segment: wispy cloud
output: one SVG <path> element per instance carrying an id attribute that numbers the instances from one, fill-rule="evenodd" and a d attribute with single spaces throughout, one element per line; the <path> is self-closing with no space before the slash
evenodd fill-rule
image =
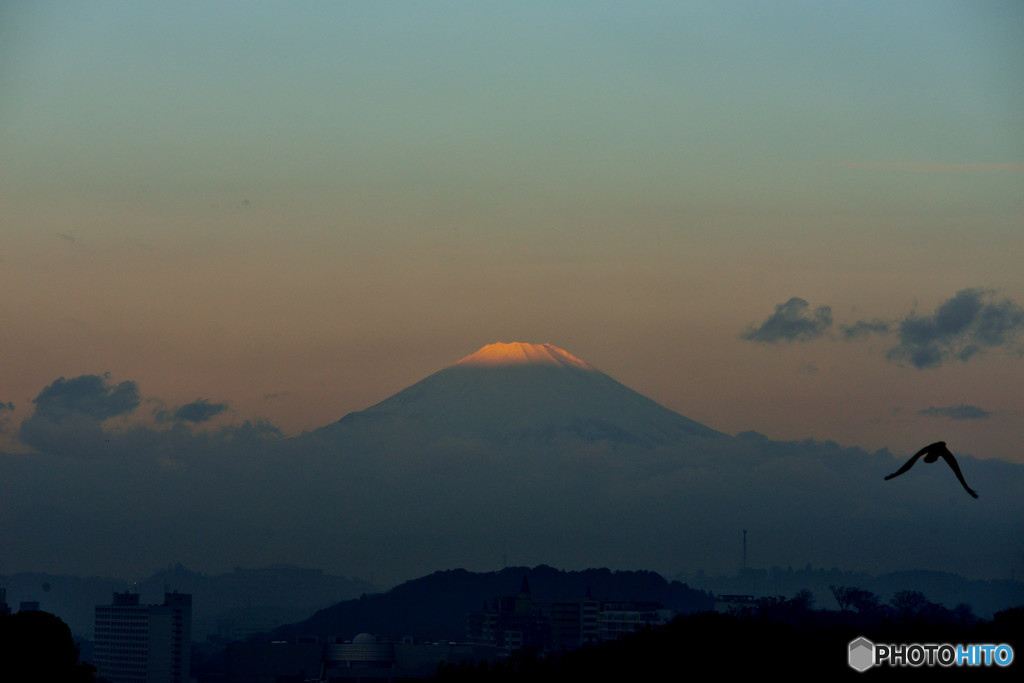
<path id="1" fill-rule="evenodd" d="M 811 312 L 809 302 L 797 297 L 793 297 L 786 302 L 776 305 L 775 312 L 758 327 L 751 327 L 740 336 L 746 340 L 765 343 L 804 341 L 811 340 L 820 337 L 832 325 L 832 314 L 829 306 L 821 306 Z"/>
<path id="2" fill-rule="evenodd" d="M 288 391 L 280 391 L 263 395 L 263 399 L 268 400 L 278 399 L 288 397 L 291 393 Z"/>
<path id="3" fill-rule="evenodd" d="M 868 321 L 864 320 L 858 321 L 852 325 L 842 325 L 841 327 L 845 339 L 850 340 L 862 339 L 875 334 L 883 335 L 890 332 L 892 325 L 888 322 L 878 319 Z"/>
<path id="4" fill-rule="evenodd" d="M 968 420 L 985 419 L 991 416 L 991 412 L 974 405 L 962 405 L 939 407 L 931 407 L 918 411 L 918 415 L 929 417 L 940 418 L 955 420 Z"/>
<path id="5" fill-rule="evenodd" d="M 158 422 L 190 422 L 196 424 L 206 422 L 228 409 L 228 403 L 211 403 L 206 399 L 197 399 L 196 401 L 183 405 L 172 411 L 162 410 L 156 411 L 155 416 Z"/>
<path id="6" fill-rule="evenodd" d="M 923 173 L 973 173 L 996 172 L 1024 172 L 1024 163 L 951 163 L 926 161 L 922 162 L 859 162 L 846 161 L 836 164 L 843 168 L 889 170 Z"/>

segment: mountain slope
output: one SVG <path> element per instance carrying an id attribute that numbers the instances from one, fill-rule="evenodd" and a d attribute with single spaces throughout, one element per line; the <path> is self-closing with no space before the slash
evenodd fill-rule
<path id="1" fill-rule="evenodd" d="M 409 433 L 424 441 L 456 437 L 505 443 L 561 441 L 565 439 L 655 445 L 695 436 L 716 436 L 720 433 L 667 409 L 623 385 L 569 353 L 550 344 L 492 344 L 363 411 L 350 414 L 320 431 L 335 435 L 365 430 Z"/>

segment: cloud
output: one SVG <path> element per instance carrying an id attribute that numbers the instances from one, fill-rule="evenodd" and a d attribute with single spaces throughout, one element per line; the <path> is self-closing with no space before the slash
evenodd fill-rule
<path id="1" fill-rule="evenodd" d="M 84 375 L 68 380 L 62 377 L 43 389 L 33 401 L 36 415 L 60 420 L 74 413 L 99 421 L 131 412 L 139 405 L 140 399 L 137 384 L 128 380 L 115 386 L 108 384 L 109 373 L 102 375 Z"/>
<path id="2" fill-rule="evenodd" d="M 820 337 L 832 325 L 832 315 L 831 308 L 827 306 L 820 306 L 811 313 L 808 302 L 798 297 L 793 297 L 786 302 L 776 305 L 774 314 L 768 317 L 759 327 L 750 329 L 741 335 L 743 339 L 756 342 L 773 343 L 780 341 L 805 341 Z"/>
<path id="3" fill-rule="evenodd" d="M 961 404 L 956 406 L 932 407 L 918 411 L 918 415 L 955 420 L 964 420 L 985 419 L 991 416 L 992 413 L 977 406 Z"/>
<path id="4" fill-rule="evenodd" d="M 861 320 L 849 326 L 845 325 L 841 326 L 845 340 L 851 340 L 862 339 L 874 334 L 884 335 L 891 331 L 892 325 L 885 321 L 879 319 L 875 319 L 870 321 Z"/>
<path id="5" fill-rule="evenodd" d="M 919 369 L 940 367 L 947 360 L 954 359 L 965 362 L 989 348 L 1010 346 L 1024 327 L 1024 310 L 1008 299 L 996 300 L 993 291 L 979 288 L 961 290 L 951 298 L 939 305 L 933 314 L 922 316 L 912 313 L 899 323 L 899 343 L 886 354 L 890 360 L 906 360 Z"/>
<path id="6" fill-rule="evenodd" d="M 34 412 L 20 424 L 19 437 L 22 442 L 38 450 L 69 455 L 91 455 L 101 451 L 109 440 L 101 423 L 111 418 L 131 413 L 141 402 L 136 382 L 126 381 L 116 385 L 108 383 L 109 374 L 99 375 L 85 375 L 70 379 L 60 378 L 42 390 L 34 400 Z"/>
<path id="7" fill-rule="evenodd" d="M 183 405 L 172 411 L 161 410 L 156 412 L 157 422 L 190 422 L 198 424 L 208 421 L 228 408 L 228 403 L 209 403 L 207 399 L 199 399 L 193 402 Z"/>
<path id="8" fill-rule="evenodd" d="M 280 391 L 263 395 L 262 399 L 269 400 L 283 398 L 290 396 L 290 392 L 286 391 Z"/>
<path id="9" fill-rule="evenodd" d="M 837 165 L 844 168 L 890 170 L 925 173 L 969 173 L 992 172 L 1024 172 L 1024 163 L 972 163 L 914 162 L 841 162 Z"/>
<path id="10" fill-rule="evenodd" d="M 6 427 L 10 420 L 10 418 L 3 414 L 6 412 L 13 412 L 15 408 L 13 402 L 0 402 L 0 433 L 4 432 L 6 431 Z"/>

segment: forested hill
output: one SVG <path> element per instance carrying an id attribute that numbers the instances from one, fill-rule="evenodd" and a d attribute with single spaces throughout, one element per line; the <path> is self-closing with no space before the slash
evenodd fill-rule
<path id="1" fill-rule="evenodd" d="M 402 584 L 382 594 L 364 595 L 358 599 L 345 601 L 321 610 L 305 621 L 280 627 L 259 638 L 269 640 L 293 640 L 298 637 L 313 636 L 323 639 L 334 636 L 347 640 L 362 632 L 372 633 L 380 638 L 397 640 L 406 635 L 424 639 L 465 640 L 467 614 L 492 603 L 496 597 L 517 595 L 525 576 L 534 599 L 577 599 L 589 594 L 599 600 L 622 600 L 656 602 L 664 607 L 686 612 L 710 609 L 713 603 L 710 595 L 676 581 L 670 582 L 657 573 L 649 571 L 612 571 L 605 569 L 565 571 L 542 565 L 533 568 L 513 567 L 494 572 L 475 573 L 460 569 L 441 571 Z"/>

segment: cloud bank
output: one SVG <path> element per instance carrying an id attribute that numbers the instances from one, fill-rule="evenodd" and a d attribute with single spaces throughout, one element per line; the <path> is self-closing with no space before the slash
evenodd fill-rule
<path id="1" fill-rule="evenodd" d="M 519 443 L 448 434 L 408 434 L 365 416 L 289 439 L 265 421 L 193 431 L 191 421 L 122 423 L 109 419 L 128 414 L 139 401 L 135 383 L 112 384 L 105 375 L 57 381 L 42 391 L 23 431 L 32 454 L 0 454 L 0 519 L 5 523 L 0 559 L 9 567 L 132 577 L 178 561 L 206 572 L 286 562 L 396 581 L 449 567 L 495 568 L 506 553 L 517 563 L 581 567 L 730 570 L 736 566 L 739 529 L 749 529 L 759 541 L 759 561 L 765 565 L 812 564 L 875 571 L 931 567 L 983 575 L 1012 561 L 1024 523 L 1018 513 L 1024 466 L 956 454 L 969 484 L 982 495 L 981 505 L 964 494 L 946 468 L 920 466 L 896 482 L 883 481 L 907 456 L 845 448 L 830 442 L 775 442 L 758 435 L 696 437 L 651 448 L 599 437 Z M 190 404 L 202 418 L 220 406 L 199 401 Z M 66 457 L 101 452 L 104 457 Z"/>

